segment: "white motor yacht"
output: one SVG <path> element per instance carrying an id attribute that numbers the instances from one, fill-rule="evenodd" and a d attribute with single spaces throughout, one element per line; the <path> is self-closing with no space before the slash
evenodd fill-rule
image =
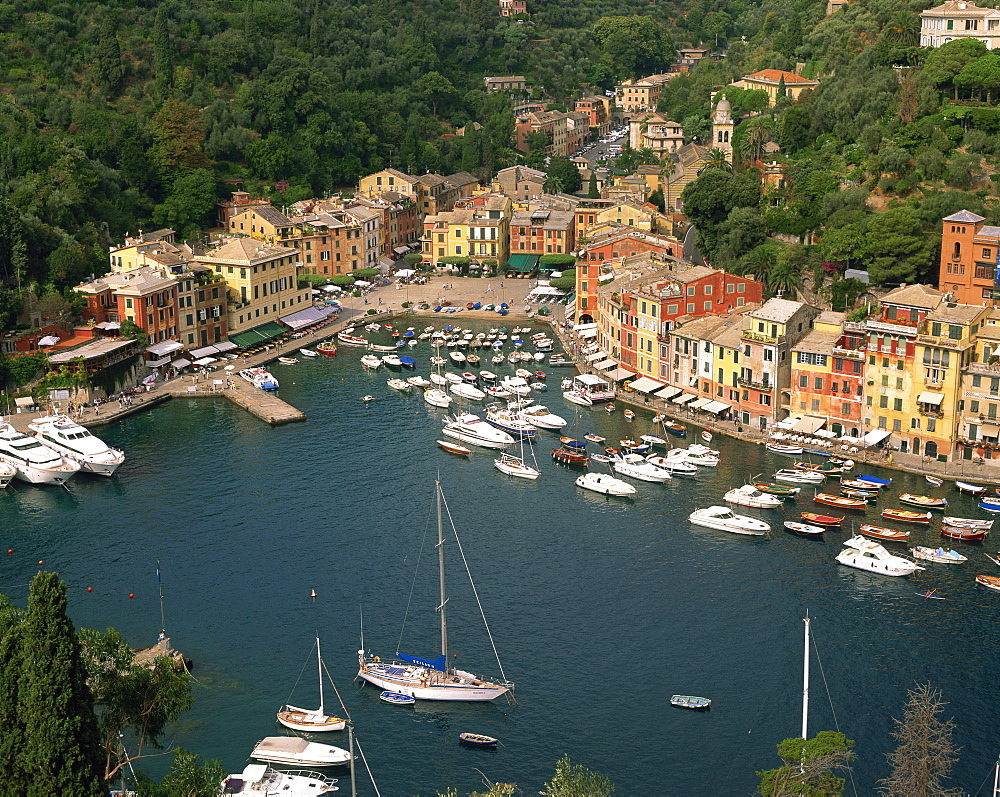
<path id="1" fill-rule="evenodd" d="M 427 379 L 419 375 L 415 375 L 406 379 L 409 384 L 415 387 L 424 388 L 429 387 L 432 383 Z"/>
<path id="2" fill-rule="evenodd" d="M 890 553 L 881 545 L 874 541 L 859 535 L 848 540 L 844 543 L 847 547 L 837 555 L 836 560 L 841 564 L 859 569 L 890 576 L 905 576 L 923 568 L 910 560 Z"/>
<path id="3" fill-rule="evenodd" d="M 412 385 L 404 380 L 396 378 L 389 378 L 387 382 L 388 387 L 395 390 L 408 393 L 412 391 Z"/>
<path id="4" fill-rule="evenodd" d="M 689 521 L 694 524 L 738 534 L 754 536 L 765 535 L 770 529 L 769 524 L 754 518 L 733 513 L 730 508 L 722 506 L 714 506 L 696 510 L 689 515 Z"/>
<path id="5" fill-rule="evenodd" d="M 350 763 L 350 753 L 346 750 L 333 746 L 310 741 L 299 736 L 271 736 L 259 741 L 249 756 L 254 759 L 271 763 L 304 766 L 329 766 Z"/>
<path id="6" fill-rule="evenodd" d="M 530 422 L 524 419 L 520 412 L 494 404 L 486 407 L 486 420 L 492 425 L 511 435 L 518 437 L 532 439 L 537 436 L 537 428 Z"/>
<path id="7" fill-rule="evenodd" d="M 512 377 L 506 377 L 501 381 L 500 386 L 510 392 L 520 396 L 525 396 L 529 394 L 531 390 L 530 385 L 523 377 L 514 376 Z"/>
<path id="8" fill-rule="evenodd" d="M 280 794 L 284 797 L 307 797 L 338 791 L 336 780 L 328 778 L 319 773 L 305 771 L 281 772 L 271 769 L 266 764 L 251 764 L 246 766 L 242 773 L 233 773 L 223 780 L 220 789 L 220 795 L 249 795 L 253 797 L 269 797 Z"/>
<path id="9" fill-rule="evenodd" d="M 239 375 L 245 380 L 255 387 L 267 391 L 276 391 L 279 387 L 279 383 L 277 379 L 265 369 L 261 368 L 251 368 L 239 370 Z"/>
<path id="10" fill-rule="evenodd" d="M 578 477 L 575 482 L 577 486 L 598 493 L 611 496 L 632 496 L 638 491 L 634 486 L 607 474 L 589 472 Z"/>
<path id="11" fill-rule="evenodd" d="M 724 501 L 753 508 L 772 508 L 780 506 L 783 504 L 782 500 L 776 496 L 760 492 L 752 485 L 744 485 L 740 487 L 732 489 L 725 494 Z"/>
<path id="12" fill-rule="evenodd" d="M 461 375 L 450 372 L 446 372 L 444 375 L 445 380 L 449 383 L 454 384 L 459 384 L 463 382 Z"/>
<path id="13" fill-rule="evenodd" d="M 388 367 L 399 368 L 403 365 L 398 355 L 392 354 L 388 354 L 381 357 L 382 362 Z"/>
<path id="14" fill-rule="evenodd" d="M 639 454 L 630 453 L 615 459 L 611 463 L 613 468 L 617 473 L 644 481 L 662 483 L 672 478 L 669 472 L 648 462 Z"/>
<path id="15" fill-rule="evenodd" d="M 113 475 L 116 469 L 124 462 L 125 456 L 121 451 L 111 448 L 85 428 L 65 415 L 43 417 L 29 423 L 29 428 L 36 437 L 49 447 L 57 451 L 65 457 L 79 463 L 83 472 L 107 476 Z"/>
<path id="16" fill-rule="evenodd" d="M 668 471 L 673 475 L 694 476 L 698 471 L 698 467 L 688 462 L 685 457 L 672 457 L 653 454 L 647 456 L 646 460 L 656 466 Z"/>
<path id="17" fill-rule="evenodd" d="M 556 430 L 561 429 L 567 425 L 567 421 L 561 417 L 552 413 L 543 405 L 535 405 L 521 411 L 520 416 L 525 420 L 538 428 Z"/>
<path id="18" fill-rule="evenodd" d="M 505 432 L 491 425 L 476 415 L 467 413 L 458 413 L 445 423 L 442 431 L 446 435 L 462 442 L 488 448 L 503 448 L 513 443 L 515 438 Z"/>
<path id="19" fill-rule="evenodd" d="M 593 406 L 593 402 L 590 397 L 583 392 L 578 390 L 569 390 L 563 392 L 564 399 L 570 402 L 583 406 Z"/>
<path id="20" fill-rule="evenodd" d="M 62 484 L 80 470 L 81 464 L 65 457 L 57 451 L 45 445 L 39 439 L 22 434 L 6 422 L 0 425 L 0 461 L 16 468 L 15 477 L 29 483 Z"/>
<path id="21" fill-rule="evenodd" d="M 367 354 L 360 358 L 362 365 L 370 369 L 377 369 L 383 364 L 382 360 L 378 356 Z"/>
<path id="22" fill-rule="evenodd" d="M 17 472 L 17 468 L 5 462 L 0 461 L 0 489 L 7 487 L 15 476 Z"/>
<path id="23" fill-rule="evenodd" d="M 492 398 L 507 398 L 512 395 L 510 392 L 497 385 L 494 385 L 486 387 L 485 392 Z"/>
<path id="24" fill-rule="evenodd" d="M 709 453 L 703 453 L 700 451 L 692 450 L 693 446 L 686 449 L 674 449 L 667 453 L 670 455 L 682 456 L 676 451 L 683 451 L 683 456 L 686 461 L 700 467 L 714 467 L 718 465 L 719 461 L 719 457 Z M 704 448 L 701 445 L 697 448 Z"/>
<path id="25" fill-rule="evenodd" d="M 449 384 L 448 380 L 442 375 L 438 373 L 432 373 L 429 377 L 429 381 L 434 384 L 443 387 Z"/>
<path id="26" fill-rule="evenodd" d="M 824 482 L 825 478 L 823 474 L 810 471 L 806 471 L 797 469 L 780 469 L 774 473 L 774 480 L 787 483 L 798 484 L 820 484 Z"/>
<path id="27" fill-rule="evenodd" d="M 425 402 L 433 406 L 444 408 L 448 408 L 451 404 L 453 400 L 446 392 L 438 388 L 430 388 L 424 392 L 423 396 Z"/>
<path id="28" fill-rule="evenodd" d="M 465 382 L 460 382 L 451 384 L 449 389 L 453 393 L 467 399 L 474 400 L 481 400 L 485 398 L 486 394 L 482 391 L 470 384 Z"/>

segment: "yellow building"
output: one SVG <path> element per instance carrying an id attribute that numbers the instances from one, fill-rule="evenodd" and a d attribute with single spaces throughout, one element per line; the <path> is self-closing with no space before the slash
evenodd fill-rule
<path id="1" fill-rule="evenodd" d="M 110 251 L 110 264 L 112 273 L 124 273 L 144 266 L 157 264 L 148 262 L 147 255 L 152 254 L 170 253 L 182 258 L 189 257 L 192 253 L 190 248 L 186 244 L 178 245 L 174 243 L 174 231 L 170 229 L 163 229 L 148 233 L 139 232 L 136 237 L 126 237 L 123 245 L 119 247 L 113 247 Z"/>
<path id="2" fill-rule="evenodd" d="M 819 81 L 806 79 L 794 73 L 776 69 L 765 69 L 741 78 L 730 85 L 739 88 L 749 90 L 763 90 L 768 94 L 769 104 L 772 108 L 775 104 L 780 90 L 784 86 L 784 97 L 796 101 L 804 91 L 812 89 L 819 85 Z"/>
<path id="3" fill-rule="evenodd" d="M 659 352 L 658 348 L 659 328 L 659 298 L 645 297 L 640 292 L 634 300 L 636 315 L 636 357 L 635 366 L 639 373 L 652 377 L 659 377 Z"/>
<path id="4" fill-rule="evenodd" d="M 417 193 L 416 186 L 416 178 L 392 168 L 388 168 L 364 177 L 359 182 L 359 193 L 366 194 L 370 196 L 388 192 L 394 192 L 406 195 L 413 195 Z"/>
<path id="5" fill-rule="evenodd" d="M 481 199 L 481 204 L 472 204 L 465 208 L 427 216 L 424 220 L 424 236 L 422 240 L 423 262 L 436 265 L 441 257 L 466 257 L 474 259 L 495 259 L 502 263 L 507 261 L 510 255 L 510 223 L 513 213 L 513 204 L 508 197 L 492 195 Z"/>
<path id="6" fill-rule="evenodd" d="M 628 227 L 647 232 L 670 232 L 669 221 L 652 206 L 648 206 L 636 201 L 625 201 L 608 208 L 602 209 L 596 213 L 596 224 L 606 223 Z M 642 181 L 642 185 L 646 184 Z"/>
<path id="7" fill-rule="evenodd" d="M 960 413 L 957 432 L 960 452 L 955 455 L 968 459 L 979 457 L 986 459 L 1000 459 L 1000 423 L 997 419 L 1000 408 L 1000 309 L 995 308 L 989 310 L 979 324 L 979 331 L 972 350 L 967 352 L 967 362 L 963 369 L 959 403 Z"/>
<path id="8" fill-rule="evenodd" d="M 286 241 L 298 234 L 295 223 L 284 214 L 270 206 L 259 206 L 247 208 L 234 214 L 231 218 L 229 224 L 229 232 L 235 235 L 245 235 L 274 245 L 287 245 Z"/>
<path id="9" fill-rule="evenodd" d="M 281 317 L 311 306 L 310 286 L 305 283 L 300 287 L 298 277 L 304 271 L 297 250 L 270 244 L 250 238 L 235 238 L 207 253 L 196 258 L 196 262 L 213 270 L 225 279 L 228 292 L 228 327 L 231 338 L 260 325 L 277 322 Z"/>

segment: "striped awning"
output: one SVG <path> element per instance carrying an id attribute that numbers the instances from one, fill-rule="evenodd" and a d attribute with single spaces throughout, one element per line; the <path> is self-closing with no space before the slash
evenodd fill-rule
<path id="1" fill-rule="evenodd" d="M 678 404 L 684 404 L 696 398 L 695 394 L 686 393 L 682 393 L 682 394 L 671 399 L 672 402 Z"/>

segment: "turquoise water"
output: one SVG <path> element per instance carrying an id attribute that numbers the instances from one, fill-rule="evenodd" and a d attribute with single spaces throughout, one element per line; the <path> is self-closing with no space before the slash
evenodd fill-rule
<path id="1" fill-rule="evenodd" d="M 954 783 L 974 793 L 997 756 L 998 721 L 992 703 L 999 672 L 996 619 L 1000 598 L 973 585 L 975 574 L 998 572 L 982 553 L 997 550 L 951 543 L 971 558 L 962 566 L 935 565 L 905 580 L 848 570 L 833 561 L 847 532 L 830 532 L 822 543 L 784 534 L 779 522 L 818 507 L 804 497 L 780 512 L 760 512 L 776 530 L 770 539 L 749 539 L 688 525 L 687 513 L 719 501 L 725 489 L 790 462 L 754 446 L 716 436 L 723 464 L 662 486 L 639 483 L 636 501 L 607 499 L 574 487 L 575 472 L 550 462 L 555 434 L 543 431 L 534 446 L 543 477 L 533 483 L 510 479 L 493 469 L 491 453 L 479 449 L 466 461 L 436 448 L 443 412 L 385 387 L 386 372 L 366 374 L 358 363 L 361 351 L 344 348 L 338 358 L 275 367 L 281 397 L 309 414 L 306 423 L 271 429 L 225 401 L 179 399 L 100 433 L 129 456 L 115 479 L 75 478 L 67 490 L 18 484 L 1 496 L 3 592 L 22 604 L 39 559 L 66 579 L 77 625 L 119 628 L 136 648 L 154 643 L 160 624 L 155 561 L 162 562 L 167 633 L 195 665 L 197 703 L 166 739 L 240 772 L 256 740 L 278 732 L 273 713 L 287 700 L 306 707 L 316 703 L 313 635 L 321 634 L 325 661 L 352 716 L 383 796 L 430 794 L 454 785 L 464 794 L 489 779 L 517 781 L 526 794 L 538 791 L 563 753 L 612 778 L 622 795 L 749 794 L 755 785 L 754 770 L 777 766 L 774 743 L 800 732 L 802 617 L 809 610 L 823 666 L 813 659 L 811 729 L 835 727 L 824 678 L 842 730 L 859 744 L 854 776 L 858 794 L 870 793 L 886 773 L 892 721 L 916 681 L 941 687 L 963 748 Z M 402 651 L 434 656 L 438 643 L 433 536 L 433 480 L 439 475 L 518 704 L 392 706 L 379 702 L 377 689 L 354 684 L 362 608 L 366 647 L 384 657 L 394 654 L 413 581 Z M 451 647 L 462 667 L 486 675 L 498 675 L 463 569 L 449 561 Z M 575 433 L 598 432 L 612 441 L 650 431 L 647 411 L 630 424 L 599 409 L 581 411 Z M 906 475 L 882 472 L 896 480 L 890 490 L 946 495 L 953 514 L 976 516 L 973 500 Z M 465 730 L 494 735 L 504 743 L 496 753 L 460 748 L 456 736 Z M 667 705 L 674 692 L 712 697 L 711 713 L 686 712 Z M 559 415 L 575 418 L 557 390 L 563 370 L 552 369 L 543 402 Z M 937 531 L 913 528 L 913 544 L 941 544 Z M 947 600 L 924 600 L 913 593 L 935 587 Z M 150 758 L 146 769 L 160 775 L 169 762 Z M 415 350 L 426 377 L 428 349 Z M 332 744 L 347 743 L 343 734 L 326 734 Z M 359 793 L 375 794 L 362 776 Z M 480 365 L 502 373 L 510 366 Z"/>

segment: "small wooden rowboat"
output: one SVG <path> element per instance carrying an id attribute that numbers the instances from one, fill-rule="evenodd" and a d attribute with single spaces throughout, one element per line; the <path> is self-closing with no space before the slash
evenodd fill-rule
<path id="1" fill-rule="evenodd" d="M 683 695 L 673 695 L 670 700 L 671 705 L 682 708 L 693 710 L 708 710 L 711 705 L 711 699 L 702 697 Z"/>
<path id="2" fill-rule="evenodd" d="M 481 748 L 496 748 L 498 741 L 496 738 L 484 735 L 471 733 L 461 733 L 459 736 L 460 743 L 469 746 Z"/>
<path id="3" fill-rule="evenodd" d="M 841 466 L 834 466 L 827 463 L 820 464 L 798 461 L 792 464 L 794 468 L 811 472 L 818 473 L 825 475 L 830 475 L 842 473 Z"/>
<path id="4" fill-rule="evenodd" d="M 711 443 L 713 439 L 713 435 L 709 431 L 705 430 L 701 432 L 701 437 L 703 441 L 707 443 Z"/>
<path id="5" fill-rule="evenodd" d="M 635 413 L 631 410 L 625 410 L 623 413 L 623 417 L 628 421 L 632 421 L 635 417 Z"/>
<path id="6" fill-rule="evenodd" d="M 995 502 L 991 500 L 992 501 L 983 501 L 978 504 L 979 509 L 988 512 L 996 514 L 996 513 L 1000 513 L 1000 503 Z"/>
<path id="7" fill-rule="evenodd" d="M 943 479 L 935 477 L 929 475 L 925 475 L 925 481 L 929 484 L 936 487 L 943 485 Z"/>
<path id="8" fill-rule="evenodd" d="M 383 691 L 380 695 L 379 699 L 390 704 L 401 705 L 413 705 L 415 702 L 415 698 L 411 696 L 399 693 L 388 691 Z"/>
<path id="9" fill-rule="evenodd" d="M 995 521 L 991 520 L 955 517 L 956 516 L 944 516 L 941 521 L 946 525 L 959 527 L 981 529 L 991 529 Z"/>
<path id="10" fill-rule="evenodd" d="M 860 526 L 859 531 L 866 536 L 887 541 L 904 543 L 908 541 L 910 535 L 910 531 L 904 531 L 891 529 L 870 524 Z"/>
<path id="11" fill-rule="evenodd" d="M 822 515 L 808 512 L 803 512 L 799 514 L 807 523 L 829 527 L 836 527 L 842 524 L 843 518 L 839 517 Z"/>
<path id="12" fill-rule="evenodd" d="M 587 442 L 570 437 L 564 436 L 559 438 L 561 443 L 566 447 L 575 448 L 586 448 L 586 443 Z"/>
<path id="13" fill-rule="evenodd" d="M 917 546 L 911 549 L 914 558 L 923 560 L 949 564 L 960 564 L 968 561 L 966 557 L 953 550 L 946 550 L 940 547 L 936 549 L 924 546 Z"/>
<path id="14" fill-rule="evenodd" d="M 929 512 L 923 513 L 899 509 L 886 508 L 881 513 L 882 517 L 900 522 L 916 523 L 923 524 L 930 524 L 933 515 Z"/>
<path id="15" fill-rule="evenodd" d="M 556 461 L 568 465 L 582 467 L 587 467 L 589 460 L 589 455 L 583 450 L 564 447 L 560 447 L 552 450 L 552 458 Z"/>
<path id="16" fill-rule="evenodd" d="M 942 498 L 936 498 L 929 496 L 905 493 L 900 495 L 898 499 L 900 503 L 932 509 L 944 509 L 948 503 L 946 499 Z"/>
<path id="17" fill-rule="evenodd" d="M 892 479 L 885 479 L 873 476 L 865 475 L 860 475 L 858 479 L 878 486 L 879 488 L 887 486 L 892 483 Z"/>
<path id="18" fill-rule="evenodd" d="M 972 484 L 961 481 L 956 481 L 955 486 L 960 492 L 971 495 L 978 496 L 982 495 L 986 493 L 986 487 Z"/>
<path id="19" fill-rule="evenodd" d="M 792 521 L 786 521 L 783 525 L 788 530 L 795 534 L 806 537 L 820 537 L 825 533 L 825 529 L 821 526 L 817 526 L 805 523 L 801 523 Z"/>
<path id="20" fill-rule="evenodd" d="M 1000 592 L 1000 577 L 984 575 L 976 575 L 976 583 L 981 585 L 991 590 Z"/>
<path id="21" fill-rule="evenodd" d="M 799 493 L 801 488 L 795 487 L 789 487 L 781 484 L 771 483 L 752 482 L 753 486 L 760 492 L 787 498 L 793 498 Z"/>
<path id="22" fill-rule="evenodd" d="M 981 541 L 989 534 L 989 528 L 978 528 L 962 527 L 947 525 L 942 525 L 940 531 L 943 536 L 963 541 Z"/>
<path id="23" fill-rule="evenodd" d="M 877 498 L 877 494 L 871 493 L 867 491 L 842 487 L 839 493 L 843 496 L 865 500 Z"/>
<path id="24" fill-rule="evenodd" d="M 591 442 L 599 444 L 605 442 L 605 438 L 595 434 L 586 434 L 583 438 Z"/>
<path id="25" fill-rule="evenodd" d="M 764 446 L 767 450 L 775 453 L 793 456 L 801 455 L 803 452 L 803 447 L 770 441 Z"/>
<path id="26" fill-rule="evenodd" d="M 817 493 L 814 497 L 814 502 L 837 507 L 843 509 L 847 509 L 858 510 L 863 509 L 867 506 L 867 502 L 863 499 L 859 498 L 853 498 L 824 493 Z"/>
<path id="27" fill-rule="evenodd" d="M 867 492 L 869 495 L 874 496 L 878 495 L 879 491 L 879 486 L 872 483 L 858 480 L 841 480 L 841 487 Z"/>
<path id="28" fill-rule="evenodd" d="M 662 425 L 665 431 L 676 436 L 682 437 L 686 436 L 686 427 L 680 423 L 668 420 L 663 420 Z"/>
<path id="29" fill-rule="evenodd" d="M 467 456 L 471 454 L 471 450 L 458 444 L 447 441 L 437 440 L 437 444 L 444 450 L 450 453 L 463 456 Z"/>

